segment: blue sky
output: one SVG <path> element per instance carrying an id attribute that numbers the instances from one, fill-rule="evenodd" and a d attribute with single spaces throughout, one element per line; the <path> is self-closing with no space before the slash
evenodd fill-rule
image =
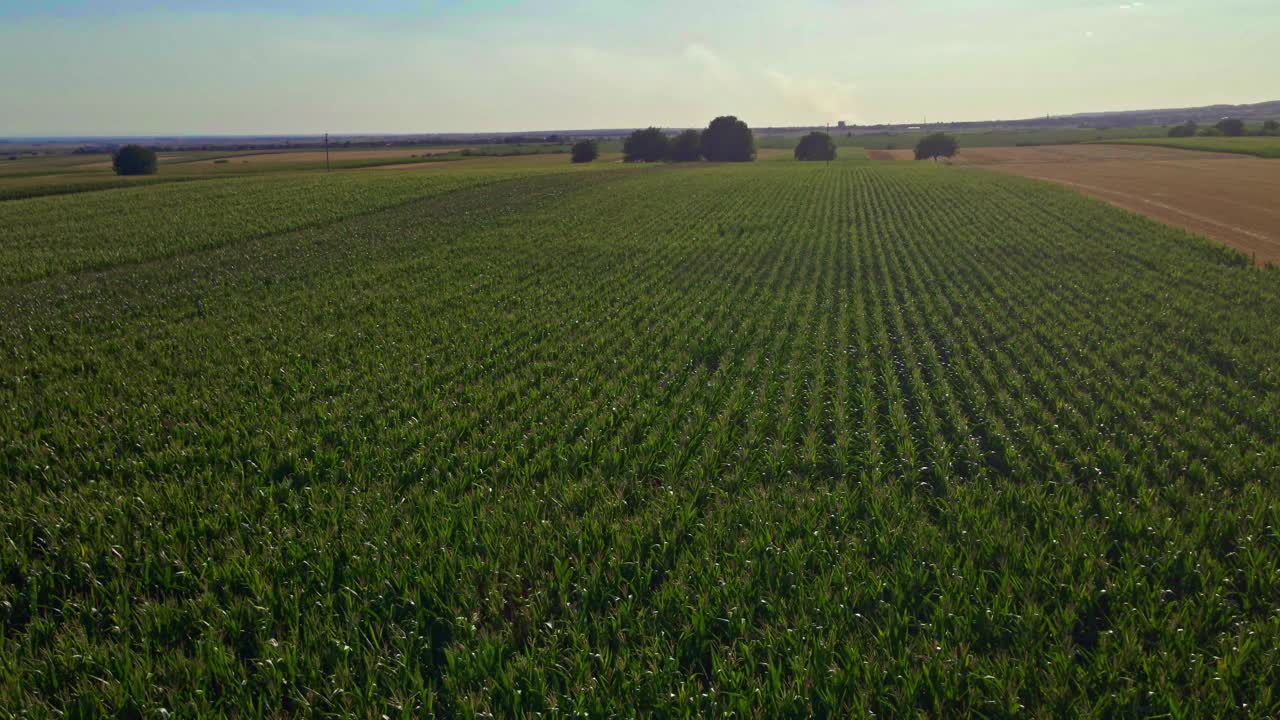
<path id="1" fill-rule="evenodd" d="M 0 0 L 0 135 L 474 131 L 701 125 L 717 114 L 734 113 L 758 126 L 824 123 L 1009 118 L 1073 112 L 1279 99 L 1280 73 L 1266 60 L 1280 44 L 1280 2 L 1265 0 L 1102 2 L 1098 0 L 799 0 L 780 2 L 549 0 L 545 2 L 431 0 L 317 1 Z"/>

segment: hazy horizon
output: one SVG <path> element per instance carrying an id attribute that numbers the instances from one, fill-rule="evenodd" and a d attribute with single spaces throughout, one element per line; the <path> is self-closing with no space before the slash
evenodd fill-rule
<path id="1" fill-rule="evenodd" d="M 966 0 L 938 8 L 924 2 L 806 0 L 785 6 L 750 0 L 732 8 L 658 1 L 649 6 L 564 0 L 542 3 L 373 0 L 356 11 L 335 2 L 204 0 L 177 4 L 145 0 L 44 0 L 38 9 L 14 0 L 0 0 L 0 63 L 11 70 L 1 83 L 0 137 L 380 134 L 412 134 L 703 126 L 713 116 L 730 112 L 759 127 L 951 121 L 1006 120 L 1083 113 L 1274 101 L 1274 71 L 1259 60 L 1280 41 L 1280 11 L 1272 0 L 1121 2 Z"/>

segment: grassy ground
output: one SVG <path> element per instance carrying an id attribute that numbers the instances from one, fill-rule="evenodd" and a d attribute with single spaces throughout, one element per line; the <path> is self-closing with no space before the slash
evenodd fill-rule
<path id="1" fill-rule="evenodd" d="M 1263 158 L 1274 159 L 1280 158 L 1280 137 L 1247 137 L 1209 137 L 1128 139 L 1119 142 L 1134 144 L 1144 144 L 1183 149 L 1251 155 Z"/>
<path id="2" fill-rule="evenodd" d="M 388 180 L 380 173 L 166 185 L 5 203 L 22 240 L 5 239 L 0 305 L 0 628 L 0 708 L 16 713 L 152 717 L 603 715 L 1205 717 L 1280 714 L 1280 325 L 1280 273 L 1246 268 L 1239 255 L 1055 187 L 973 170 L 910 164 L 772 162 L 741 166 L 573 169 L 456 180 Z"/>

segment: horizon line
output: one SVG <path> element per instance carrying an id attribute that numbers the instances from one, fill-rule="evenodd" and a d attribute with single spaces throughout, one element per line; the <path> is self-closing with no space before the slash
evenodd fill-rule
<path id="1" fill-rule="evenodd" d="M 381 132 L 368 131 L 340 132 L 175 132 L 130 134 L 72 133 L 53 135 L 0 135 L 0 142 L 39 141 L 158 139 L 264 139 L 323 138 L 326 134 L 332 138 L 348 138 L 359 137 L 382 138 L 396 137 L 538 135 L 589 133 L 623 133 L 641 129 L 641 125 L 636 127 L 497 130 Z M 1244 103 L 1217 103 L 1208 105 L 1092 111 L 1018 118 L 1002 118 L 982 120 L 964 120 L 888 122 L 846 124 L 847 128 L 867 128 L 979 124 L 1026 123 L 1042 120 L 1059 120 L 1140 113 L 1201 111 L 1220 107 L 1243 108 L 1280 103 L 1278 99 Z M 835 123 L 820 124 L 770 125 L 757 125 L 752 127 L 766 130 L 810 129 L 828 127 Z M 664 130 L 698 129 L 702 126 L 672 126 L 657 126 Z"/>

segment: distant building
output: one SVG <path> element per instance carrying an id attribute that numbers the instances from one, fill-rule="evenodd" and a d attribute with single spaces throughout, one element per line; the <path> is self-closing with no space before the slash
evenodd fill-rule
<path id="1" fill-rule="evenodd" d="M 838 128 L 841 129 L 845 129 L 847 126 L 846 121 L 839 121 L 838 124 Z"/>

